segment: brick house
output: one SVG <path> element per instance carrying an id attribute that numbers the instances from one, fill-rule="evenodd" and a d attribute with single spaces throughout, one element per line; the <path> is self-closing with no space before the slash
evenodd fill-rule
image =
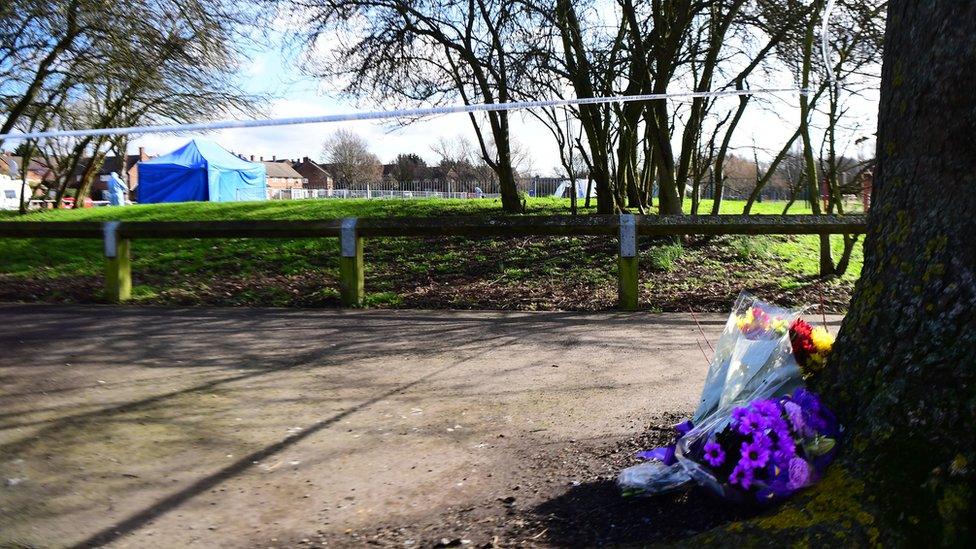
<path id="1" fill-rule="evenodd" d="M 307 182 L 305 188 L 310 189 L 325 189 L 330 192 L 334 190 L 334 181 L 331 175 L 323 165 L 304 157 L 299 161 L 292 162 L 291 167 L 305 178 Z"/>
<path id="2" fill-rule="evenodd" d="M 35 157 L 30 161 L 26 170 L 28 184 L 31 188 L 35 189 L 43 183 L 49 184 L 55 180 L 55 172 L 43 159 Z M 19 175 L 25 172 L 23 157 L 15 156 L 10 152 L 0 152 L 0 173 L 7 174 L 9 161 L 13 161 L 16 164 Z"/>
<path id="3" fill-rule="evenodd" d="M 267 180 L 267 186 L 269 190 L 290 189 L 298 189 L 305 188 L 307 180 L 286 161 L 261 161 L 266 168 Z"/>
<path id="4" fill-rule="evenodd" d="M 103 199 L 103 194 L 108 188 L 107 184 L 110 178 L 110 174 L 114 172 L 121 174 L 121 159 L 116 156 L 106 156 L 92 186 L 90 197 L 96 200 Z M 146 153 L 144 147 L 138 147 L 138 154 L 126 155 L 127 184 L 131 195 L 137 192 L 138 184 L 138 170 L 136 166 L 138 162 L 151 159 Z M 81 160 L 75 170 L 69 187 L 75 189 L 80 185 L 82 177 L 92 160 L 89 156 Z"/>
<path id="5" fill-rule="evenodd" d="M 266 161 L 263 156 L 255 158 L 255 155 L 250 155 L 248 159 L 243 155 L 236 155 L 242 159 L 257 163 L 261 163 L 266 169 L 266 182 L 268 190 L 272 192 L 287 189 L 298 189 L 305 188 L 306 180 L 303 175 L 292 168 L 291 161 L 284 159 L 280 160 L 273 156 L 270 161 Z"/>

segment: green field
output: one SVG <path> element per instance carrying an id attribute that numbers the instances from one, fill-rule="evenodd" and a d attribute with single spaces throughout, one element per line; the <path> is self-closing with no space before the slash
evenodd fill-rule
<path id="1" fill-rule="evenodd" d="M 602 237 L 498 238 L 379 238 L 366 241 L 367 304 L 374 306 L 530 309 L 600 309 L 613 307 L 615 296 L 615 240 Z M 135 302 L 186 305 L 209 304 L 232 305 L 328 306 L 337 305 L 338 245 L 335 239 L 137 240 L 132 248 Z M 827 295 L 834 308 L 842 307 L 861 266 L 860 245 L 845 277 L 821 284 L 817 279 L 817 238 L 813 237 L 725 237 L 678 246 L 666 241 L 641 241 L 641 305 L 652 310 L 680 310 L 690 303 L 697 308 L 722 310 L 739 288 L 748 288 L 778 300 L 798 303 L 811 301 L 811 292 Z M 36 212 L 23 217 L 6 211 L 0 220 L 72 221 L 147 220 L 334 219 L 344 217 L 502 215 L 497 200 L 433 200 L 317 200 L 235 203 L 192 203 Z M 61 239 L 0 239 L 0 300 L 98 302 L 102 262 L 100 241 Z M 568 214 L 568 200 L 545 198 L 528 200 L 528 215 Z M 755 205 L 754 213 L 782 213 L 783 203 L 769 202 Z M 741 213 L 743 201 L 724 201 L 723 214 Z M 810 213 L 797 204 L 790 213 Z M 702 212 L 712 205 L 705 200 Z"/>

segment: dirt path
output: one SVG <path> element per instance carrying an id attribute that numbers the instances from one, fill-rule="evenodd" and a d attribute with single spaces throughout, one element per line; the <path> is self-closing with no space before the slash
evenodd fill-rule
<path id="1" fill-rule="evenodd" d="M 259 309 L 153 309 L 65 306 L 0 305 L 0 494 L 0 545 L 58 546 L 111 544 L 118 547 L 349 545 L 435 546 L 574 545 L 679 537 L 728 518 L 727 511 L 697 494 L 637 502 L 620 499 L 610 481 L 635 449 L 667 439 L 665 427 L 694 408 L 705 370 L 698 329 L 689 315 L 386 311 L 357 312 Z M 725 321 L 720 315 L 699 315 L 705 333 L 714 341 Z"/>

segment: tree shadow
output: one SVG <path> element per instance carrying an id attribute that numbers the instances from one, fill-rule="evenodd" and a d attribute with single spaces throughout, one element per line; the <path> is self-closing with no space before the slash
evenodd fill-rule
<path id="1" fill-rule="evenodd" d="M 757 511 L 736 506 L 720 500 L 703 489 L 697 488 L 651 497 L 623 497 L 614 481 L 602 480 L 574 486 L 564 493 L 534 507 L 531 511 L 545 532 L 540 540 L 555 546 L 572 547 L 673 542 L 713 528 L 724 523 L 755 515 Z"/>
<path id="2" fill-rule="evenodd" d="M 93 534 L 84 540 L 72 546 L 79 549 L 106 545 L 140 528 L 159 516 L 227 480 L 243 473 L 258 463 L 335 424 L 347 417 L 393 395 L 406 390 L 450 369 L 454 365 L 448 365 L 420 377 L 410 382 L 392 388 L 339 413 L 319 421 L 299 433 L 291 435 L 278 442 L 264 447 L 243 457 L 213 473 L 199 479 L 188 486 L 132 514 L 128 517 Z"/>

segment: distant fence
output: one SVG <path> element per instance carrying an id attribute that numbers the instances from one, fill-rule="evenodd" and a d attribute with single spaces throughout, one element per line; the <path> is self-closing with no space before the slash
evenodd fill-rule
<path id="1" fill-rule="evenodd" d="M 350 218 L 320 221 L 207 221 L 0 222 L 0 238 L 79 238 L 102 239 L 104 244 L 106 297 L 114 302 L 127 301 L 131 295 L 131 242 L 138 239 L 179 238 L 338 238 L 340 243 L 340 290 L 343 306 L 360 306 L 364 298 L 363 238 L 372 237 L 491 236 L 497 237 L 536 236 L 616 235 L 619 241 L 618 274 L 619 308 L 626 310 L 636 310 L 638 306 L 637 236 L 798 234 L 860 234 L 865 232 L 865 217 L 861 215 L 838 216 L 834 215 L 674 216 L 641 216 L 625 214 L 621 215 L 565 216 L 532 216 L 489 218 L 468 217 L 390 218 Z"/>
<path id="2" fill-rule="evenodd" d="M 311 189 L 296 188 L 292 189 L 268 189 L 268 199 L 275 200 L 320 199 L 348 199 L 352 198 L 381 199 L 403 199 L 426 198 L 461 199 L 499 198 L 501 194 L 493 193 L 430 191 L 394 190 L 384 189 L 354 190 L 346 189 Z"/>
<path id="3" fill-rule="evenodd" d="M 296 188 L 276 189 L 268 188 L 266 194 L 248 189 L 239 190 L 237 200 L 241 201 L 252 200 L 343 199 L 351 198 L 382 199 L 438 198 L 453 199 L 499 198 L 500 194 L 496 193 L 474 192 L 472 185 L 457 185 L 443 184 L 422 190 L 409 190 L 382 188 L 364 189 L 318 189 Z M 562 185 L 566 184 L 561 193 L 561 198 L 569 198 L 570 192 L 568 182 L 549 178 L 524 180 L 519 187 L 532 197 L 545 197 L 556 196 Z M 766 188 L 758 196 L 758 202 L 767 201 L 787 201 L 795 197 L 798 202 L 805 202 L 807 193 L 803 190 L 795 196 L 788 189 L 776 188 Z M 744 200 L 750 197 L 753 188 L 742 188 L 726 187 L 723 191 L 723 200 Z M 713 199 L 713 188 L 703 185 L 700 190 L 699 197 L 706 200 Z M 582 198 L 588 188 L 586 180 L 578 180 L 577 194 Z M 853 196 L 844 196 L 845 202 L 860 202 L 860 197 Z M 693 194 L 690 185 L 686 188 L 686 196 L 690 198 Z M 468 191 L 458 191 L 458 187 L 472 189 Z M 658 197 L 656 186 L 651 196 Z M 437 186 L 444 187 L 438 191 Z"/>

